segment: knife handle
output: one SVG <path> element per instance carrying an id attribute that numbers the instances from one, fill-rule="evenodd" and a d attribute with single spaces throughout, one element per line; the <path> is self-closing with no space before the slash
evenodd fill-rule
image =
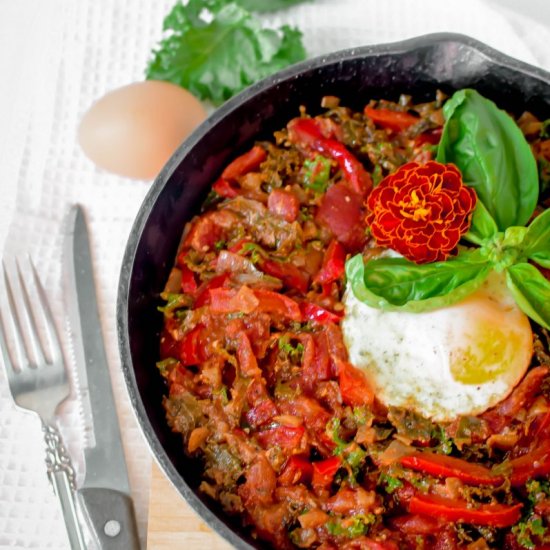
<path id="1" fill-rule="evenodd" d="M 108 488 L 81 488 L 77 493 L 88 523 L 98 542 L 100 550 L 139 550 L 140 545 L 131 497 L 121 492 Z"/>

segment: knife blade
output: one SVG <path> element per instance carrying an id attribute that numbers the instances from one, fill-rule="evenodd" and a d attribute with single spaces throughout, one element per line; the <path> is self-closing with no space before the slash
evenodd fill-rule
<path id="1" fill-rule="evenodd" d="M 70 210 L 65 238 L 64 263 L 67 307 L 73 342 L 75 359 L 80 378 L 85 373 L 90 413 L 95 444 L 84 451 L 85 475 L 83 483 L 77 490 L 78 500 L 88 524 L 101 550 L 125 550 L 139 548 L 139 542 L 120 430 L 118 422 L 99 316 L 87 225 L 82 207 L 75 205 Z"/>

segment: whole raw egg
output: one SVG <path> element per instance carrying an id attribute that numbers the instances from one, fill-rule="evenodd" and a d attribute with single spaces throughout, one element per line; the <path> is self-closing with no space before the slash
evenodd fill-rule
<path id="1" fill-rule="evenodd" d="M 158 81 L 145 81 L 128 85 L 110 92 L 94 103 L 84 116 L 79 126 L 78 135 L 79 142 L 86 155 L 101 168 L 123 176 L 138 179 L 153 179 L 179 145 L 207 115 L 201 103 L 187 91 L 180 87 L 171 83 Z"/>

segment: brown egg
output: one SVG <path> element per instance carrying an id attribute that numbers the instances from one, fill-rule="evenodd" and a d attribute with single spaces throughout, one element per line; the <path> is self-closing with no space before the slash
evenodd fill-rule
<path id="1" fill-rule="evenodd" d="M 79 142 L 86 155 L 101 168 L 126 177 L 141 179 L 150 179 L 154 178 L 178 146 L 207 115 L 201 103 L 185 89 L 171 83 L 156 81 L 145 81 L 128 85 L 110 92 L 93 104 L 85 114 L 79 126 L 78 135 Z"/>

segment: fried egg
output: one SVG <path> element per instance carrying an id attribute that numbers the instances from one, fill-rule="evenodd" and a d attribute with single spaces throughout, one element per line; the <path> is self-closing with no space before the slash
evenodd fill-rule
<path id="1" fill-rule="evenodd" d="M 528 318 L 518 307 L 506 285 L 505 275 L 493 272 L 479 289 L 462 301 L 451 306 L 424 313 L 390 312 L 373 308 L 359 301 L 348 286 L 345 296 L 345 316 L 342 322 L 342 328 L 351 363 L 365 372 L 379 400 L 387 406 L 406 407 L 436 421 L 451 421 L 459 415 L 476 415 L 495 405 L 506 397 L 522 378 L 529 365 L 533 351 L 533 335 Z"/>

